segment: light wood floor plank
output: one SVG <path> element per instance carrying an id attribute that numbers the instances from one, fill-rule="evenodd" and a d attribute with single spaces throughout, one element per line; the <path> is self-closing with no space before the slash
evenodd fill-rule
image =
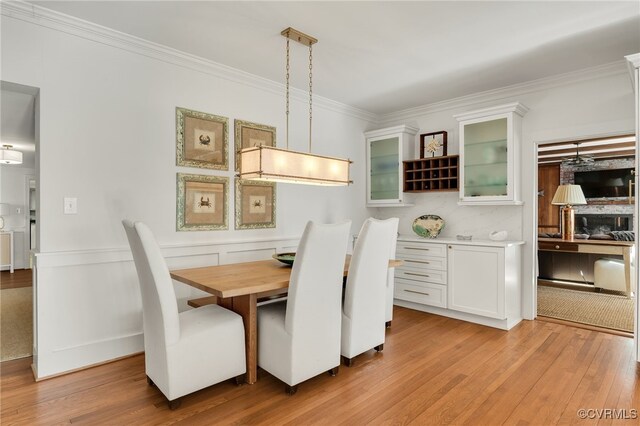
<path id="1" fill-rule="evenodd" d="M 36 383 L 32 379 L 29 358 L 0 364 L 0 414 L 2 424 L 33 425 L 68 424 L 147 425 L 170 424 L 199 425 L 224 424 L 354 425 L 365 424 L 470 424 L 477 425 L 574 424 L 630 425 L 638 421 L 606 419 L 582 421 L 575 414 L 579 408 L 618 408 L 630 411 L 640 409 L 640 369 L 633 356 L 633 341 L 628 338 L 547 322 L 525 321 L 509 332 L 397 307 L 392 327 L 388 331 L 383 353 L 370 351 L 356 358 L 353 368 L 341 367 L 338 376 L 321 375 L 301 384 L 296 395 L 286 396 L 282 382 L 260 369 L 257 384 L 237 386 L 228 381 L 185 397 L 179 410 L 169 411 L 164 398 L 156 388 L 147 386 L 142 355 Z"/>

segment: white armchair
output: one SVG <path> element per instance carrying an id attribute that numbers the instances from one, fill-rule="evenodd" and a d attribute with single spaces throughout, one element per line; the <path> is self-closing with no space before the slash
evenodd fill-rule
<path id="1" fill-rule="evenodd" d="M 157 386 L 168 400 L 171 410 L 178 407 L 182 396 L 231 378 L 243 375 L 246 371 L 243 321 L 239 315 L 216 305 L 210 305 L 179 313 L 172 282 L 166 264 L 151 230 L 144 223 L 123 220 L 139 279 L 142 302 L 145 355 L 145 366 L 148 383 Z"/>
<path id="2" fill-rule="evenodd" d="M 337 373 L 340 363 L 341 306 L 342 280 L 351 221 L 338 224 L 324 225 L 308 222 L 300 242 L 292 269 L 287 301 L 268 304 L 258 307 L 258 365 L 285 383 L 287 392 L 291 395 L 296 392 L 298 384 L 323 372 L 329 371 L 333 376 Z"/>
<path id="3" fill-rule="evenodd" d="M 354 357 L 372 348 L 381 351 L 385 340 L 385 330 L 388 270 L 388 264 L 392 242 L 396 240 L 398 224 L 398 218 L 393 218 L 382 221 L 370 218 L 362 226 L 351 261 L 346 286 L 342 319 L 341 354 L 346 365 L 351 366 Z"/>

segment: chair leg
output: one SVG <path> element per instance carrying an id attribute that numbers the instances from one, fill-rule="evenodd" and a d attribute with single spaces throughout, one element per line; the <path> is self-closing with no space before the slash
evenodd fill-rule
<path id="1" fill-rule="evenodd" d="M 375 347 L 373 348 L 378 352 L 384 351 L 383 350 L 384 344 L 381 344 Z"/>
<path id="2" fill-rule="evenodd" d="M 245 382 L 245 374 L 242 374 L 237 376 L 232 379 L 236 385 L 236 386 L 240 386 L 244 384 Z"/>
<path id="3" fill-rule="evenodd" d="M 333 377 L 334 377 L 338 374 L 339 370 L 339 366 L 337 366 L 329 370 L 328 371 L 329 375 Z"/>
<path id="4" fill-rule="evenodd" d="M 168 405 L 170 410 L 175 410 L 180 407 L 182 401 L 181 398 L 179 398 L 174 400 L 168 401 Z"/>
<path id="5" fill-rule="evenodd" d="M 341 356 L 343 364 L 348 367 L 354 366 L 353 365 L 353 358 L 348 358 L 344 356 Z"/>
<path id="6" fill-rule="evenodd" d="M 294 395 L 297 391 L 297 385 L 292 386 L 286 385 L 285 387 L 285 391 L 289 396 Z"/>
<path id="7" fill-rule="evenodd" d="M 387 321 L 385 324 L 385 328 L 390 328 L 391 326 L 392 321 L 391 323 L 391 321 Z"/>
<path id="8" fill-rule="evenodd" d="M 153 387 L 157 386 L 155 384 L 149 376 L 146 376 L 147 382 L 149 386 L 153 386 Z"/>

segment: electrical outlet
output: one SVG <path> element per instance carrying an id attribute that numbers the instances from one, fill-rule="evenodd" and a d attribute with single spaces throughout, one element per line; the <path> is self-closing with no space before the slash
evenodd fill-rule
<path id="1" fill-rule="evenodd" d="M 22 209 L 19 207 L 17 207 L 16 210 L 16 214 L 20 214 L 22 213 Z"/>
<path id="2" fill-rule="evenodd" d="M 64 200 L 64 214 L 77 214 L 77 198 L 65 197 Z"/>

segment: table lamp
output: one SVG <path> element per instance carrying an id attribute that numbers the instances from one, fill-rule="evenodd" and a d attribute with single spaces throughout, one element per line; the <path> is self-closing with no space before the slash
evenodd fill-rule
<path id="1" fill-rule="evenodd" d="M 561 222 L 562 240 L 574 240 L 575 216 L 575 212 L 572 206 L 577 205 L 583 205 L 587 204 L 586 200 L 582 191 L 580 185 L 560 185 L 557 189 L 551 203 L 554 205 L 558 205 L 563 206 L 561 210 Z"/>

